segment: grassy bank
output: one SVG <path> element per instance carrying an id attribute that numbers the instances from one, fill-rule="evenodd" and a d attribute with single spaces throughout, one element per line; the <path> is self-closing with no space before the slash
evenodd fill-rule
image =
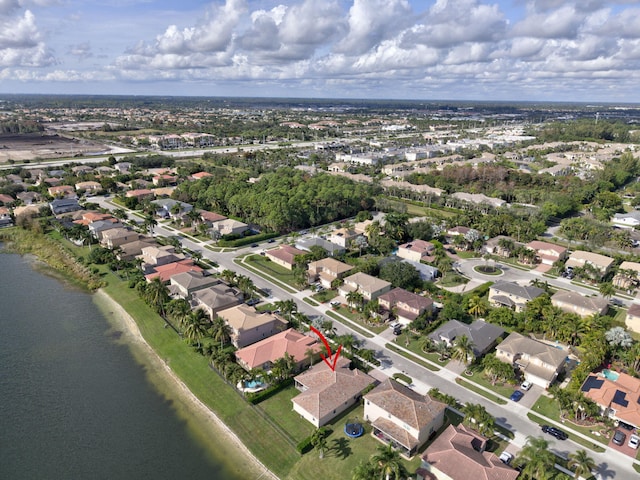
<path id="1" fill-rule="evenodd" d="M 300 459 L 300 455 L 288 443 L 285 438 L 278 438 L 279 434 L 247 403 L 209 367 L 207 359 L 193 350 L 170 329 L 164 328 L 164 323 L 158 315 L 139 298 L 135 290 L 129 288 L 114 276 L 107 274 L 108 286 L 104 289 L 112 298 L 117 299 L 121 306 L 133 317 L 146 341 L 196 396 L 222 420 L 240 439 L 249 450 L 280 478 L 286 477 L 288 473 Z"/>
<path id="2" fill-rule="evenodd" d="M 46 235 L 19 228 L 8 228 L 0 230 L 0 242 L 4 243 L 5 250 L 22 255 L 29 254 L 35 255 L 58 275 L 77 286 L 90 291 L 95 290 L 104 284 L 101 278 L 93 273 L 86 267 L 77 261 L 76 257 L 60 241 L 53 239 Z"/>

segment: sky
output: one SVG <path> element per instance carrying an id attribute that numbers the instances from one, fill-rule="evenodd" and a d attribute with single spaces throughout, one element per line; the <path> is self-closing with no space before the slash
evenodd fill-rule
<path id="1" fill-rule="evenodd" d="M 640 0 L 213 0 L 160 0 L 0 0 L 0 93 L 161 95 L 448 100 L 476 100 L 640 103 Z"/>

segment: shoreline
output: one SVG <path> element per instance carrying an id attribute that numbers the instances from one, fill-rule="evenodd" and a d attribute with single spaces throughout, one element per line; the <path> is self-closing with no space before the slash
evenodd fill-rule
<path id="1" fill-rule="evenodd" d="M 101 288 L 94 293 L 94 300 L 103 312 L 109 323 L 122 331 L 120 340 L 129 346 L 132 352 L 143 365 L 151 368 L 147 372 L 148 376 L 153 375 L 158 377 L 149 381 L 161 383 L 163 387 L 168 388 L 185 409 L 188 416 L 195 416 L 197 431 L 195 433 L 189 424 L 191 434 L 197 436 L 199 442 L 215 440 L 216 451 L 224 450 L 224 455 L 218 455 L 222 459 L 228 459 L 224 463 L 231 474 L 238 475 L 242 478 L 249 478 L 279 480 L 258 458 L 254 456 L 231 429 L 209 408 L 197 397 L 145 340 L 140 331 L 136 322 L 120 304 Z M 210 445 L 202 445 L 210 453 Z M 228 461 L 236 460 L 235 464 Z"/>

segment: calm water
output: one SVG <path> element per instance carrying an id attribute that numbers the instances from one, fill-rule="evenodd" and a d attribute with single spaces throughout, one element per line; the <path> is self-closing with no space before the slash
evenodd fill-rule
<path id="1" fill-rule="evenodd" d="M 150 385 L 145 376 L 144 368 L 135 362 L 127 347 L 116 343 L 108 333 L 110 326 L 87 294 L 67 288 L 59 281 L 32 270 L 30 262 L 16 255 L 0 253 L 0 479 L 183 479 L 230 480 L 234 479 L 190 436 L 186 423 L 181 421 L 169 402 Z"/>

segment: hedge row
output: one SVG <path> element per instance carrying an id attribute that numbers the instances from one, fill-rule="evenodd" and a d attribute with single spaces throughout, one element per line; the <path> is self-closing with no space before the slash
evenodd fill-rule
<path id="1" fill-rule="evenodd" d="M 280 235 L 277 233 L 259 233 L 261 234 L 252 235 L 235 239 L 227 240 L 229 239 L 221 239 L 217 242 L 217 246 L 222 247 L 237 247 L 242 246 L 253 243 L 258 243 L 262 241 L 277 237 Z"/>
<path id="2" fill-rule="evenodd" d="M 248 402 L 255 405 L 269 398 L 281 390 L 293 384 L 294 380 L 293 377 L 289 377 L 281 382 L 270 386 L 265 389 L 258 392 L 251 392 L 246 394 L 246 398 Z"/>

